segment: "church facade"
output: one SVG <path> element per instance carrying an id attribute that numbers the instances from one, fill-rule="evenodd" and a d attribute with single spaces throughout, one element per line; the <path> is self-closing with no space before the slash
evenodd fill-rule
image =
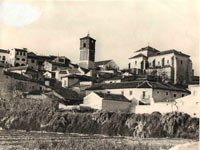
<path id="1" fill-rule="evenodd" d="M 160 51 L 156 49 L 149 46 L 146 47 L 136 51 L 133 57 L 129 58 L 129 69 L 130 69 L 136 74 L 146 74 L 155 76 L 159 76 L 166 80 L 170 81 L 171 83 L 178 84 L 186 84 L 190 82 L 193 74 L 192 67 L 192 63 L 190 59 L 190 56 L 181 52 L 176 50 L 172 50 Z"/>

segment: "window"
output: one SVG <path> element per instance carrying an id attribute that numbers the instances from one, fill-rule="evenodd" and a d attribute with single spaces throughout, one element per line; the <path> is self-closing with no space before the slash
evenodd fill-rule
<path id="1" fill-rule="evenodd" d="M 59 61 L 60 62 L 62 62 L 63 64 L 64 61 L 65 60 L 60 58 Z"/>
<path id="2" fill-rule="evenodd" d="M 144 99 L 146 94 L 145 90 L 144 92 L 143 90 L 142 98 Z"/>
<path id="3" fill-rule="evenodd" d="M 1 55 L 0 57 L 1 59 Z"/>
<path id="4" fill-rule="evenodd" d="M 24 57 L 26 55 L 25 51 L 24 53 Z"/>
<path id="5" fill-rule="evenodd" d="M 124 91 L 121 91 L 121 94 L 124 95 Z"/>
<path id="6" fill-rule="evenodd" d="M 20 52 L 20 55 L 22 55 L 22 52 Z"/>
<path id="7" fill-rule="evenodd" d="M 137 65 L 137 61 L 135 61 L 135 65 Z"/>
<path id="8" fill-rule="evenodd" d="M 25 61 L 24 57 L 23 59 L 22 57 L 22 61 Z"/>
<path id="9" fill-rule="evenodd" d="M 129 95 L 132 95 L 133 93 L 133 91 L 129 91 Z"/>
<path id="10" fill-rule="evenodd" d="M 159 91 L 157 91 L 157 94 L 159 94 Z"/>
<path id="11" fill-rule="evenodd" d="M 174 97 L 176 97 L 176 94 L 174 94 Z"/>
<path id="12" fill-rule="evenodd" d="M 167 60 L 167 64 L 169 64 L 169 60 Z"/>
<path id="13" fill-rule="evenodd" d="M 83 47 L 86 47 L 86 43 L 83 43 Z"/>
<path id="14" fill-rule="evenodd" d="M 166 95 L 168 95 L 168 92 L 166 92 Z"/>
<path id="15" fill-rule="evenodd" d="M 18 58 L 16 58 L 16 60 L 21 60 Z"/>
<path id="16" fill-rule="evenodd" d="M 183 97 L 186 95 L 182 94 L 182 98 Z"/>
<path id="17" fill-rule="evenodd" d="M 33 59 L 31 59 L 31 63 L 34 63 L 36 61 Z"/>
<path id="18" fill-rule="evenodd" d="M 181 64 L 183 64 L 183 61 L 181 59 Z"/>
<path id="19" fill-rule="evenodd" d="M 110 91 L 107 91 L 108 94 L 110 94 Z"/>
<path id="20" fill-rule="evenodd" d="M 165 66 L 165 58 L 162 58 L 162 66 Z"/>
<path id="21" fill-rule="evenodd" d="M 3 56 L 2 60 L 5 60 L 5 56 Z"/>

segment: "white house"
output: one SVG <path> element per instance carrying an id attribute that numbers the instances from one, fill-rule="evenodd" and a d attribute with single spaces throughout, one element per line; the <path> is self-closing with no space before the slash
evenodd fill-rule
<path id="1" fill-rule="evenodd" d="M 14 66 L 26 66 L 28 61 L 26 60 L 28 60 L 27 57 L 27 48 L 20 49 L 18 48 L 13 48 L 15 49 L 11 49 L 10 52 L 10 60 L 9 60 L 11 65 Z"/>
<path id="2" fill-rule="evenodd" d="M 113 94 L 103 93 L 93 92 L 88 95 L 84 97 L 84 100 L 82 106 L 86 106 L 90 107 L 94 109 L 101 109 L 114 112 L 128 112 L 130 107 L 131 101 L 128 100 L 125 96 L 118 94 Z"/>
<path id="3" fill-rule="evenodd" d="M 120 83 L 122 78 L 122 76 L 116 76 L 106 79 L 104 79 L 103 83 Z"/>
<path id="4" fill-rule="evenodd" d="M 191 91 L 191 95 L 186 96 L 178 99 L 176 99 L 176 105 L 177 111 L 183 112 L 188 114 L 193 117 L 199 117 L 200 119 L 200 86 L 198 85 L 189 85 L 189 90 Z"/>
<path id="5" fill-rule="evenodd" d="M 62 87 L 66 88 L 69 87 L 78 86 L 87 87 L 92 86 L 93 82 L 93 79 L 91 77 L 84 75 L 71 74 L 69 75 L 68 75 L 61 77 Z"/>
<path id="6" fill-rule="evenodd" d="M 87 89 L 86 93 L 88 94 L 92 92 L 99 92 L 115 94 L 120 94 L 124 95 L 127 99 L 132 100 L 132 99 L 140 101 L 148 101 L 152 98 L 156 101 L 160 101 L 164 100 L 166 101 L 171 99 L 175 99 L 186 96 L 187 95 L 190 93 L 188 90 L 180 88 L 177 87 L 169 84 L 160 83 L 160 82 L 149 81 L 145 80 L 147 81 L 134 81 L 117 83 L 101 84 L 95 84 L 89 88 Z"/>
<path id="7" fill-rule="evenodd" d="M 5 63 L 9 63 L 10 57 L 10 52 L 11 51 L 7 50 L 0 49 L 0 62 Z"/>
<path id="8" fill-rule="evenodd" d="M 101 70 L 119 70 L 119 66 L 112 60 L 103 60 L 105 61 L 101 61 L 95 62 L 95 66 Z"/>

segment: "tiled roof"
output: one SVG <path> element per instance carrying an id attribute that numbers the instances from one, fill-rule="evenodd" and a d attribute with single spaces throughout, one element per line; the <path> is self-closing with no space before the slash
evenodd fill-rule
<path id="1" fill-rule="evenodd" d="M 137 52 L 146 51 L 146 50 L 154 52 L 158 52 L 160 51 L 156 49 L 149 46 L 142 48 L 136 51 Z"/>
<path id="2" fill-rule="evenodd" d="M 108 64 L 107 63 L 113 60 L 103 60 L 105 61 L 101 61 L 95 62 L 95 64 L 96 66 Z"/>
<path id="3" fill-rule="evenodd" d="M 31 56 L 38 56 L 33 52 L 28 52 L 28 54 L 26 55 Z"/>
<path id="4" fill-rule="evenodd" d="M 88 35 L 82 38 L 80 38 L 81 40 L 84 39 L 91 39 L 95 41 L 97 41 L 95 39 L 91 38 L 89 34 Z"/>
<path id="5" fill-rule="evenodd" d="M 191 57 L 189 55 L 185 54 L 180 51 L 174 50 L 165 50 L 167 51 L 158 52 L 154 54 L 153 54 L 150 56 L 148 57 L 158 56 L 159 55 L 163 55 L 173 53 L 177 55 L 183 55 L 181 56 Z"/>
<path id="6" fill-rule="evenodd" d="M 72 74 L 81 73 L 78 69 L 67 69 L 70 74 Z"/>
<path id="7" fill-rule="evenodd" d="M 137 54 L 139 55 L 134 56 L 128 59 L 131 59 L 141 57 L 146 57 L 144 58 L 148 57 L 142 54 Z"/>
<path id="8" fill-rule="evenodd" d="M 93 92 L 105 100 L 121 101 L 126 102 L 131 102 L 124 96 L 119 94 L 115 94 L 105 93 Z"/>
<path id="9" fill-rule="evenodd" d="M 82 100 L 82 97 L 76 92 L 70 89 L 65 88 L 61 87 L 55 87 L 57 88 L 53 88 L 53 90 L 62 96 L 67 100 Z"/>
<path id="10" fill-rule="evenodd" d="M 173 85 L 161 83 L 162 82 L 146 81 L 133 81 L 129 82 L 114 83 L 104 84 L 96 84 L 87 89 L 88 90 L 99 90 L 110 89 L 114 89 L 131 88 L 151 88 L 156 89 L 171 90 L 176 91 L 189 92 L 189 91 L 185 89 L 179 88 Z"/>
<path id="11" fill-rule="evenodd" d="M 0 49 L 0 53 L 5 53 L 9 54 L 10 52 L 11 51 L 7 50 Z"/>
<path id="12" fill-rule="evenodd" d="M 67 71 L 63 70 L 59 71 L 59 74 L 67 74 Z"/>
<path id="13" fill-rule="evenodd" d="M 20 66 L 16 67 L 11 67 L 6 70 L 10 71 L 21 70 L 25 70 L 29 67 L 27 66 Z"/>
<path id="14" fill-rule="evenodd" d="M 85 72 L 83 73 L 87 73 L 91 70 L 87 69 L 86 69 L 82 67 L 79 68 Z"/>
<path id="15" fill-rule="evenodd" d="M 27 52 L 27 49 L 25 48 L 21 49 L 17 48 L 13 48 L 18 51 L 22 51 Z"/>
<path id="16" fill-rule="evenodd" d="M 113 80 L 121 80 L 122 78 L 122 76 L 115 76 L 108 78 L 104 79 L 104 81 Z"/>
<path id="17" fill-rule="evenodd" d="M 135 81 L 136 80 L 136 76 L 134 75 L 132 76 L 128 76 L 123 78 L 122 81 Z"/>
<path id="18" fill-rule="evenodd" d="M 13 67 L 7 68 L 7 71 L 11 71 L 22 70 L 27 70 L 25 71 L 29 70 L 34 72 L 38 72 L 37 71 L 30 67 L 26 66 L 20 66 L 16 67 Z"/>
<path id="19" fill-rule="evenodd" d="M 73 75 L 68 75 L 60 78 L 76 78 L 80 80 L 81 81 L 91 81 L 95 80 L 91 77 L 83 75 L 71 74 Z"/>
<path id="20" fill-rule="evenodd" d="M 68 68 L 68 64 L 63 64 L 55 62 L 49 61 L 51 60 L 47 60 L 45 61 L 55 66 L 62 67 L 64 67 Z"/>

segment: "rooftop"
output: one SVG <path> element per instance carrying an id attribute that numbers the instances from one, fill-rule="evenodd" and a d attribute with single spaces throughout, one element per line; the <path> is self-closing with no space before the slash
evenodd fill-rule
<path id="1" fill-rule="evenodd" d="M 13 48 L 17 51 L 22 51 L 27 52 L 27 48 L 21 48 L 23 49 L 17 48 Z"/>
<path id="2" fill-rule="evenodd" d="M 47 60 L 45 61 L 55 66 L 64 67 L 68 68 L 70 66 L 67 64 L 65 64 L 54 62 L 50 60 Z"/>
<path id="3" fill-rule="evenodd" d="M 108 64 L 107 63 L 113 60 L 103 60 L 105 61 L 101 61 L 95 62 L 95 64 L 96 66 Z"/>
<path id="4" fill-rule="evenodd" d="M 158 52 L 160 51 L 156 49 L 149 46 L 142 48 L 136 51 L 136 52 L 147 51 Z"/>
<path id="5" fill-rule="evenodd" d="M 72 75 L 68 75 L 60 78 L 77 78 L 82 81 L 91 81 L 95 80 L 91 77 L 83 75 L 71 74 Z"/>
<path id="6" fill-rule="evenodd" d="M 150 88 L 155 89 L 170 90 L 177 91 L 188 92 L 189 94 L 189 91 L 185 89 L 176 87 L 176 86 L 164 83 L 152 81 L 147 81 L 148 80 L 144 81 L 133 81 L 117 83 L 101 84 L 96 84 L 85 90 L 99 90 L 110 89 L 114 89 L 131 88 Z"/>
<path id="7" fill-rule="evenodd" d="M 5 69 L 8 71 L 15 71 L 19 70 L 17 71 L 22 70 L 27 70 L 25 71 L 30 70 L 36 72 L 37 72 L 37 71 L 30 67 L 26 66 L 20 66 L 16 67 L 12 67 Z"/>
<path id="8" fill-rule="evenodd" d="M 9 54 L 10 52 L 11 51 L 7 50 L 0 49 L 0 53 L 5 53 Z"/>
<path id="9" fill-rule="evenodd" d="M 134 56 L 128 59 L 131 59 L 141 57 L 146 57 L 144 58 L 148 57 L 142 54 L 137 54 L 139 55 Z"/>
<path id="10" fill-rule="evenodd" d="M 153 54 L 150 56 L 149 57 L 157 56 L 162 55 L 173 53 L 177 55 L 183 55 L 181 56 L 191 57 L 189 55 L 185 54 L 180 51 L 179 51 L 172 49 L 173 50 L 169 50 L 158 52 L 154 54 Z"/>
<path id="11" fill-rule="evenodd" d="M 86 36 L 82 38 L 80 38 L 80 40 L 85 39 L 91 39 L 95 41 L 97 41 L 95 39 L 91 38 L 89 33 L 88 32 L 87 36 Z"/>
<path id="12" fill-rule="evenodd" d="M 93 92 L 105 100 L 112 100 L 117 101 L 130 102 L 125 96 L 119 94 L 115 94 L 105 93 Z"/>
<path id="13" fill-rule="evenodd" d="M 90 70 L 82 67 L 79 68 L 85 73 L 88 73 Z"/>
<path id="14" fill-rule="evenodd" d="M 74 68 L 76 69 L 67 69 L 70 74 L 76 74 L 81 73 L 78 69 Z"/>

